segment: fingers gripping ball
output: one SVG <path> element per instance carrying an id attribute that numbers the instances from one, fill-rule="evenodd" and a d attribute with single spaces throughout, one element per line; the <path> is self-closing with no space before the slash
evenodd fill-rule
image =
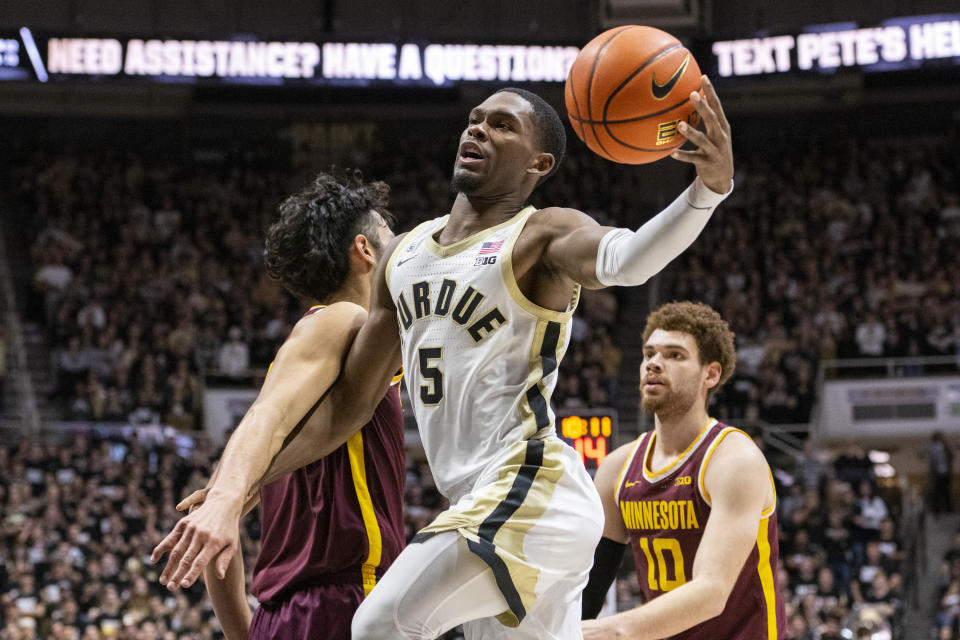
<path id="1" fill-rule="evenodd" d="M 623 26 L 606 31 L 589 42 L 575 59 L 566 80 L 565 100 L 569 118 L 575 133 L 592 151 L 614 162 L 629 164 L 649 163 L 664 157 L 686 141 L 676 126 L 683 119 L 693 126 L 697 126 L 698 116 L 690 99 L 691 92 L 701 90 L 701 73 L 697 62 L 679 40 L 664 31 L 647 26 Z"/>

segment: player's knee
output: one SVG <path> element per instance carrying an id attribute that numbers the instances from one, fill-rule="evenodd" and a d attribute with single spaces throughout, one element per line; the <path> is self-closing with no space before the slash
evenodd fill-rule
<path id="1" fill-rule="evenodd" d="M 376 597 L 376 590 L 370 596 L 364 600 L 354 615 L 351 625 L 351 640 L 384 640 L 392 638 L 407 638 L 396 625 L 395 604 L 388 599 Z"/>

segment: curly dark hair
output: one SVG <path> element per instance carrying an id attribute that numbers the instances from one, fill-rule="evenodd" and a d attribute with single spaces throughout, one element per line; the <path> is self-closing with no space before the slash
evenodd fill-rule
<path id="1" fill-rule="evenodd" d="M 710 392 L 718 390 L 733 374 L 735 367 L 735 359 L 734 334 L 719 313 L 704 303 L 684 301 L 667 303 L 648 315 L 642 338 L 644 345 L 655 330 L 678 331 L 690 334 L 696 342 L 702 366 L 718 361 L 721 366 L 721 375 L 718 383 Z"/>
<path id="2" fill-rule="evenodd" d="M 537 186 L 542 184 L 557 171 L 565 155 L 566 139 L 566 132 L 562 121 L 556 110 L 541 97 L 531 91 L 514 87 L 508 87 L 499 90 L 495 93 L 506 92 L 514 93 L 528 102 L 533 108 L 533 121 L 537 131 L 538 138 L 537 142 L 541 150 L 554 155 L 555 162 L 551 170 L 538 181 Z"/>
<path id="3" fill-rule="evenodd" d="M 307 187 L 284 200 L 278 207 L 279 219 L 268 228 L 265 243 L 265 261 L 267 272 L 295 295 L 306 299 L 323 300 L 342 286 L 348 276 L 350 267 L 348 249 L 357 234 L 365 235 L 378 254 L 383 251 L 377 230 L 381 217 L 388 225 L 393 221 L 387 209 L 389 186 L 379 181 L 365 182 L 357 170 L 338 177 L 325 173 L 318 174 Z"/>

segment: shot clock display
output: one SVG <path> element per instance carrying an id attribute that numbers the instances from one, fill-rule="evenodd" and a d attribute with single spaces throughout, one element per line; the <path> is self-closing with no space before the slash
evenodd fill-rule
<path id="1" fill-rule="evenodd" d="M 594 409 L 573 413 L 557 412 L 557 434 L 577 451 L 586 468 L 592 472 L 596 469 L 608 453 L 612 452 L 616 445 L 617 429 L 617 412 L 612 409 Z"/>

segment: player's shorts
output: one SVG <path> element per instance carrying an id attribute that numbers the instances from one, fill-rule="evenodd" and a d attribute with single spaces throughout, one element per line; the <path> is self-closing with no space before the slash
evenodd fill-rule
<path id="1" fill-rule="evenodd" d="M 254 613 L 248 637 L 252 640 L 266 640 L 280 638 L 294 640 L 306 640 L 318 638 L 329 640 L 351 640 L 351 622 L 354 614 L 364 598 L 364 587 L 359 584 L 333 584 L 316 586 L 297 590 L 281 601 L 261 603 Z"/>
<path id="2" fill-rule="evenodd" d="M 466 538 L 469 549 L 489 565 L 510 609 L 496 616 L 497 623 L 479 633 L 478 628 L 491 624 L 482 620 L 465 625 L 468 637 L 516 637 L 507 628 L 529 629 L 543 627 L 533 637 L 554 638 L 567 637 L 556 630 L 572 625 L 579 638 L 580 594 L 586 583 L 603 527 L 603 512 L 599 496 L 576 451 L 552 435 L 544 439 L 518 442 L 509 448 L 501 459 L 482 473 L 472 491 L 458 500 L 415 537 L 414 542 L 444 531 L 456 530 Z"/>

